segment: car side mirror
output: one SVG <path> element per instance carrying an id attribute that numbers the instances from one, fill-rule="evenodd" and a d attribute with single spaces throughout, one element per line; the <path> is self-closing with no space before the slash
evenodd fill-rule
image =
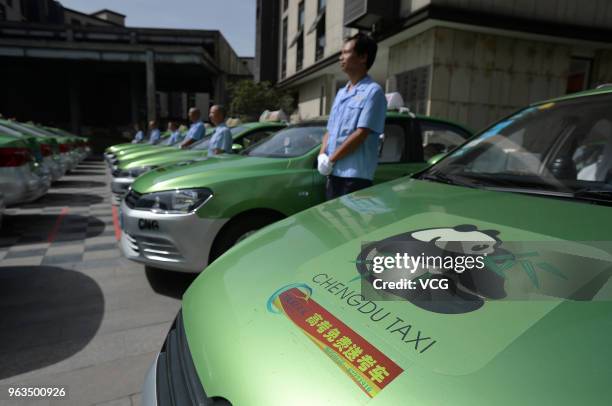
<path id="1" fill-rule="evenodd" d="M 245 148 L 240 144 L 233 144 L 232 147 L 232 151 L 235 153 L 239 153 Z"/>

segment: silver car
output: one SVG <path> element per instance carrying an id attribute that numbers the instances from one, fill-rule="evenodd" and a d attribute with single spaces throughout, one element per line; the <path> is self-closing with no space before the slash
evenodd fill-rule
<path id="1" fill-rule="evenodd" d="M 28 137 L 36 137 L 39 141 L 41 145 L 40 155 L 41 153 L 41 171 L 46 174 L 48 173 L 53 182 L 60 179 L 66 172 L 67 168 L 66 164 L 62 160 L 59 154 L 54 152 L 54 147 L 57 148 L 57 144 L 54 138 L 42 137 L 27 128 L 22 128 L 16 125 L 17 123 L 6 121 L 0 121 L 0 133 L 5 134 L 24 139 Z M 49 140 L 53 140 L 54 146 Z"/>
<path id="2" fill-rule="evenodd" d="M 4 195 L 4 204 L 7 206 L 33 201 L 44 195 L 47 191 L 51 182 L 50 176 L 43 171 L 34 161 L 30 150 L 24 140 L 13 137 L 0 135 L 0 189 Z"/>

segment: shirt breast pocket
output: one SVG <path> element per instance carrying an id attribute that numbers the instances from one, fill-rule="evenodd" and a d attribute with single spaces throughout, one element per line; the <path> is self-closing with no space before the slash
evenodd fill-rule
<path id="1" fill-rule="evenodd" d="M 342 125 L 343 128 L 351 131 L 355 130 L 359 121 L 360 116 L 365 105 L 365 98 L 357 99 L 353 98 L 348 104 L 344 112 L 344 119 Z"/>

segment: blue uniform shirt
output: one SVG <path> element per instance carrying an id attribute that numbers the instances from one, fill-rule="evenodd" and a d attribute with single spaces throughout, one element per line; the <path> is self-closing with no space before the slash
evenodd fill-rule
<path id="1" fill-rule="evenodd" d="M 138 143 L 142 141 L 144 137 L 144 135 L 142 131 L 138 131 L 134 137 L 132 143 Z"/>
<path id="2" fill-rule="evenodd" d="M 227 153 L 231 153 L 233 141 L 231 132 L 225 124 L 221 123 L 216 127 L 214 132 L 210 139 L 208 152 L 208 156 L 211 156 L 215 154 L 214 151 L 216 149 L 220 149 Z"/>
<path id="3" fill-rule="evenodd" d="M 153 129 L 149 138 L 149 144 L 157 144 L 159 141 L 161 137 L 161 135 L 159 129 Z"/>
<path id="4" fill-rule="evenodd" d="M 177 131 L 172 132 L 167 144 L 168 145 L 173 145 L 177 143 L 182 139 L 180 131 L 176 130 Z"/>
<path id="5" fill-rule="evenodd" d="M 380 85 L 373 81 L 370 76 L 368 74 L 349 91 L 349 83 L 338 91 L 332 107 L 327 126 L 329 135 L 326 154 L 331 157 L 335 150 L 344 143 L 347 138 L 358 128 L 368 128 L 370 132 L 366 139 L 358 148 L 343 158 L 335 162 L 331 175 L 347 178 L 359 178 L 372 180 L 378 163 L 378 153 L 379 135 L 383 133 L 387 108 L 386 98 Z"/>
<path id="6" fill-rule="evenodd" d="M 197 122 L 192 124 L 191 124 L 190 128 L 185 138 L 185 141 L 189 140 L 198 141 L 202 139 L 205 133 L 205 128 L 204 124 L 200 121 Z"/>

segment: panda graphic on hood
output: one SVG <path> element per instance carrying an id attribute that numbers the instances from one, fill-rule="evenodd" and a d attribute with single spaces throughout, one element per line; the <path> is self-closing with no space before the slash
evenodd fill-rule
<path id="1" fill-rule="evenodd" d="M 502 242 L 498 237 L 499 232 L 495 230 L 479 230 L 475 225 L 459 225 L 454 227 L 422 229 L 396 235 L 380 241 L 364 244 L 356 262 L 358 271 L 362 280 L 362 291 L 374 292 L 372 285 L 376 279 L 391 282 L 396 282 L 402 280 L 439 279 L 438 283 L 432 286 L 443 285 L 448 289 L 433 289 L 430 283 L 427 288 L 417 284 L 418 289 L 394 289 L 386 288 L 382 290 L 400 299 L 406 300 L 423 309 L 437 313 L 458 314 L 474 311 L 482 307 L 487 299 L 501 299 L 505 297 L 504 278 L 485 266 L 479 269 L 452 269 L 420 266 L 415 269 L 390 269 L 380 273 L 374 273 L 372 264 L 375 256 L 388 256 L 403 255 L 427 257 L 455 258 L 481 257 L 510 254 L 500 247 Z"/>

